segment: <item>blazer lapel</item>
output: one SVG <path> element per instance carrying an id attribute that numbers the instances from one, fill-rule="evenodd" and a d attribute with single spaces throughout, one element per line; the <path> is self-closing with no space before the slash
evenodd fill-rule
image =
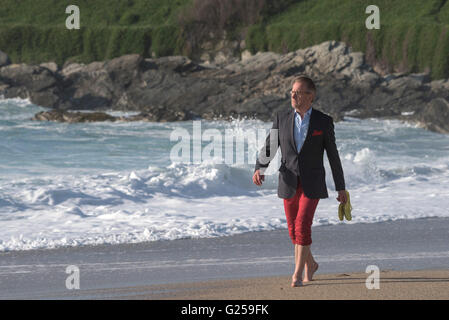
<path id="1" fill-rule="evenodd" d="M 294 133 L 295 117 L 295 112 L 293 107 L 289 113 L 287 121 L 288 121 L 288 129 L 290 133 L 290 139 L 289 139 L 291 143 L 293 148 L 298 154 L 297 149 L 297 148 L 294 137 Z"/>
<path id="2" fill-rule="evenodd" d="M 313 116 L 317 114 L 316 113 L 314 109 L 312 108 L 311 114 L 310 116 L 308 128 L 307 133 L 303 146 L 301 150 L 305 149 L 304 148 L 304 144 L 305 146 L 307 142 L 310 141 L 311 137 L 312 129 L 310 128 L 314 127 L 315 123 L 315 118 L 317 117 Z"/>
<path id="3" fill-rule="evenodd" d="M 316 115 L 315 109 L 312 108 L 308 129 L 307 135 L 305 140 L 310 139 L 312 131 L 311 127 L 314 127 L 315 123 L 315 121 L 314 121 L 316 117 L 313 115 Z"/>

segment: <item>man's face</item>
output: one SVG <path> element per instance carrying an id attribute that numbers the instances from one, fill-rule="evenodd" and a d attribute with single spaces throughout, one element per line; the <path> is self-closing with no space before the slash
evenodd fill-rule
<path id="1" fill-rule="evenodd" d="M 310 105 L 311 105 L 314 98 L 314 96 L 313 92 L 308 89 L 306 84 L 301 82 L 295 82 L 293 85 L 291 93 L 291 104 L 293 108 L 298 109 L 308 109 Z"/>

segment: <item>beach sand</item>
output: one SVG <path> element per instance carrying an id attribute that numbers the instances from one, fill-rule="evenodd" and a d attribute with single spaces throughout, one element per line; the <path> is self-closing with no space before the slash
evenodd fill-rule
<path id="1" fill-rule="evenodd" d="M 311 282 L 305 283 L 303 287 L 290 288 L 290 276 L 283 276 L 199 282 L 193 283 L 159 285 L 106 290 L 105 294 L 119 294 L 122 299 L 144 299 L 215 300 L 227 299 L 238 300 L 301 300 L 320 299 L 345 300 L 352 299 L 361 300 L 406 299 L 449 299 L 449 270 L 421 270 L 417 271 L 380 271 L 379 289 L 367 289 L 366 284 L 369 273 L 320 274 Z"/>
<path id="2" fill-rule="evenodd" d="M 300 288 L 290 288 L 290 278 L 294 268 L 294 249 L 286 229 L 273 231 L 251 232 L 216 238 L 186 239 L 127 244 L 84 246 L 4 252 L 0 252 L 0 299 L 331 299 L 449 299 L 449 218 L 426 218 L 422 219 L 390 221 L 378 223 L 346 223 L 313 227 L 313 238 L 312 251 L 320 266 L 314 281 Z M 369 265 L 376 265 L 380 271 L 380 289 L 366 290 L 365 282 L 369 274 L 364 272 Z M 79 267 L 79 289 L 69 290 L 66 286 L 68 265 Z"/>

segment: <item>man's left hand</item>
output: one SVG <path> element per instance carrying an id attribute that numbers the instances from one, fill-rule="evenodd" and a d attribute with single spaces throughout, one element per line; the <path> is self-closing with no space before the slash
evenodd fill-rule
<path id="1" fill-rule="evenodd" d="M 339 191 L 338 192 L 338 197 L 336 198 L 339 202 L 344 204 L 345 203 L 347 202 L 346 190 L 341 190 Z"/>

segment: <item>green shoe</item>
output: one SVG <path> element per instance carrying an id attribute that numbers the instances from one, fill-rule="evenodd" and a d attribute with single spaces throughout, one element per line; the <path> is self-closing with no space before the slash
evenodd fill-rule
<path id="1" fill-rule="evenodd" d="M 345 220 L 351 221 L 352 219 L 351 210 L 352 212 L 352 207 L 350 201 L 350 196 L 348 191 L 346 191 L 347 200 L 345 204 L 341 203 L 340 203 L 339 207 L 338 214 L 340 221 L 343 221 L 343 217 L 347 219 Z"/>
<path id="2" fill-rule="evenodd" d="M 342 204 L 340 204 L 338 210 L 338 216 L 340 221 L 343 221 L 344 217 L 344 209 Z"/>

